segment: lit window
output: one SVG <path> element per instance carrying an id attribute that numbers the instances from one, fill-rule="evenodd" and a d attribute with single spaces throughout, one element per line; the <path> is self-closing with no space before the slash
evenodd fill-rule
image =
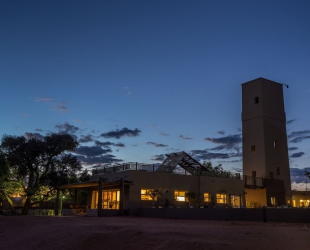
<path id="1" fill-rule="evenodd" d="M 119 209 L 120 195 L 120 191 L 118 190 L 106 190 L 102 191 L 102 208 L 105 209 Z M 94 208 L 98 208 L 98 191 L 93 191 L 92 196 L 91 208 L 94 209 Z"/>
<path id="2" fill-rule="evenodd" d="M 271 197 L 271 205 L 276 206 L 276 198 L 275 197 Z"/>
<path id="3" fill-rule="evenodd" d="M 178 201 L 186 201 L 185 197 L 185 193 L 187 192 L 183 191 L 175 191 L 175 200 Z"/>
<path id="4" fill-rule="evenodd" d="M 308 207 L 309 203 L 309 200 L 300 200 L 300 207 Z"/>
<path id="5" fill-rule="evenodd" d="M 141 189 L 141 200 L 153 200 L 152 197 L 152 195 L 151 194 L 153 190 L 149 189 Z M 154 198 L 155 202 L 157 200 L 157 196 L 155 197 Z"/>
<path id="6" fill-rule="evenodd" d="M 278 141 L 274 141 L 274 145 L 273 143 L 274 147 L 274 148 L 278 148 Z"/>
<path id="7" fill-rule="evenodd" d="M 216 194 L 216 199 L 217 203 L 219 203 L 223 204 L 227 203 L 227 195 L 225 194 Z"/>
<path id="8" fill-rule="evenodd" d="M 255 97 L 254 100 L 255 104 L 258 104 L 259 102 L 259 97 Z"/>
<path id="9" fill-rule="evenodd" d="M 252 145 L 251 148 L 251 152 L 253 153 L 257 152 L 256 151 L 255 145 Z"/>
<path id="10" fill-rule="evenodd" d="M 204 193 L 204 202 L 210 202 L 211 201 L 210 196 L 210 194 L 208 193 Z"/>

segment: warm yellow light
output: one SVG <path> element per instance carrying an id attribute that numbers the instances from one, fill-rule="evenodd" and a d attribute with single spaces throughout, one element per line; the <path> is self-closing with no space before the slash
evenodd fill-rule
<path id="1" fill-rule="evenodd" d="M 177 196 L 177 201 L 185 201 L 185 197 L 179 196 Z"/>

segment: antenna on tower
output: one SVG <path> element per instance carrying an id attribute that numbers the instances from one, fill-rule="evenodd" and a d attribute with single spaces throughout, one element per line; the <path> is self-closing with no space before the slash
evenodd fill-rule
<path id="1" fill-rule="evenodd" d="M 289 88 L 289 85 L 285 84 L 281 84 L 283 85 L 287 88 Z"/>

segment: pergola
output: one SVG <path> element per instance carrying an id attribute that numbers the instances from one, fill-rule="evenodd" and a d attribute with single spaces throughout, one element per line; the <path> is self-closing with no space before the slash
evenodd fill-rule
<path id="1" fill-rule="evenodd" d="M 200 173 L 201 171 L 210 172 L 210 171 L 196 160 L 189 155 L 183 151 L 175 153 L 167 154 L 166 153 L 167 158 L 164 161 L 156 171 L 161 172 L 173 172 L 173 171 L 178 165 L 191 174 Z"/>

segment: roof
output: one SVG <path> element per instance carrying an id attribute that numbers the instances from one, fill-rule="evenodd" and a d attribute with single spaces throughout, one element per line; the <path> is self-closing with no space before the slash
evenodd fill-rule
<path id="1" fill-rule="evenodd" d="M 284 84 L 273 81 L 262 77 L 261 77 L 254 79 L 246 82 L 240 85 L 245 85 L 250 83 L 260 81 L 258 80 L 268 81 L 270 83 L 274 83 L 280 85 L 284 85 Z"/>
<path id="2" fill-rule="evenodd" d="M 58 188 L 62 189 L 66 189 L 83 188 L 94 188 L 99 187 L 99 180 L 97 181 L 90 181 L 79 183 L 73 183 L 62 185 Z M 110 186 L 120 185 L 120 180 L 116 181 L 113 181 L 107 182 L 106 179 L 103 179 L 103 187 Z M 128 185 L 132 183 L 131 181 L 124 180 L 124 185 Z"/>
<path id="3" fill-rule="evenodd" d="M 167 157 L 164 161 L 156 171 L 161 172 L 172 172 L 178 165 L 188 172 L 192 174 L 197 171 L 203 171 L 210 172 L 210 171 L 196 160 L 189 155 L 183 151 L 180 152 L 168 154 L 166 155 Z"/>

